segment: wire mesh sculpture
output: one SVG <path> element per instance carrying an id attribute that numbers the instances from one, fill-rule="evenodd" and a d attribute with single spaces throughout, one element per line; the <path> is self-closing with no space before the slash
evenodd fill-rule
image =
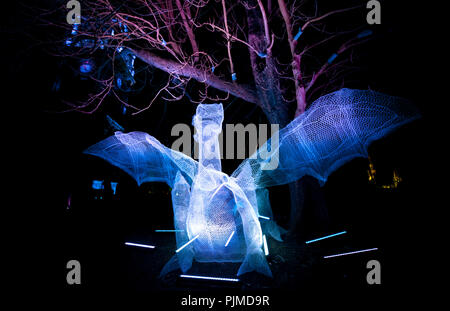
<path id="1" fill-rule="evenodd" d="M 314 176 L 323 185 L 331 173 L 355 157 L 367 157 L 367 148 L 371 142 L 380 138 L 402 125 L 419 117 L 417 110 L 403 99 L 365 90 L 342 89 L 318 98 L 306 112 L 299 116 L 273 136 L 250 157 L 243 162 L 230 177 L 221 171 L 220 152 L 218 137 L 222 129 L 223 109 L 222 104 L 200 104 L 193 119 L 197 134 L 193 136 L 199 144 L 199 161 L 164 146 L 151 135 L 141 132 L 124 133 L 120 132 L 88 148 L 85 153 L 100 157 L 130 174 L 139 185 L 145 182 L 160 181 L 166 182 L 172 189 L 174 221 L 178 251 L 162 270 L 161 275 L 178 268 L 185 272 L 191 268 L 194 259 L 199 262 L 242 262 L 237 275 L 255 271 L 268 276 L 272 276 L 262 248 L 264 234 L 281 241 L 280 234 L 282 230 L 273 220 L 267 187 L 290 183 L 306 175 Z"/>

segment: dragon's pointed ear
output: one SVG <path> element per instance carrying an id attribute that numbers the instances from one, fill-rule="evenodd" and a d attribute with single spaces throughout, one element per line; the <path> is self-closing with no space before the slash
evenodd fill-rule
<path id="1" fill-rule="evenodd" d="M 109 137 L 85 150 L 84 153 L 97 156 L 122 169 L 134 178 L 139 185 L 145 182 L 160 181 L 165 182 L 172 187 L 177 173 L 181 172 L 190 183 L 192 181 L 197 171 L 198 163 L 191 158 L 181 153 L 168 148 L 163 145 L 156 139 L 147 133 L 139 132 L 132 132 L 128 133 L 116 132 L 115 135 Z"/>
<path id="2" fill-rule="evenodd" d="M 418 110 L 406 100 L 367 90 L 342 89 L 321 97 L 314 102 L 307 111 L 296 118 L 284 128 L 279 131 L 278 139 L 274 137 L 270 139 L 257 151 L 255 155 L 245 160 L 232 175 L 242 187 L 264 188 L 270 186 L 290 183 L 308 174 L 318 179 L 320 183 L 324 184 L 330 174 L 345 163 L 356 157 L 367 157 L 367 149 L 371 142 L 384 136 L 399 127 L 420 117 Z M 271 151 L 263 154 L 267 150 Z"/>

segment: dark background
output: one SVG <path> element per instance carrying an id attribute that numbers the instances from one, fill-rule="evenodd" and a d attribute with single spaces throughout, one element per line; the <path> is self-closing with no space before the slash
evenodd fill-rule
<path id="1" fill-rule="evenodd" d="M 140 187 L 126 174 L 102 161 L 81 154 L 84 149 L 108 135 L 105 114 L 109 112 L 127 131 L 138 130 L 146 131 L 168 146 L 171 142 L 170 129 L 176 123 L 190 123 L 196 105 L 186 102 L 169 104 L 157 103 L 148 112 L 133 118 L 122 117 L 114 108 L 91 115 L 73 113 L 59 114 L 53 112 L 61 100 L 51 89 L 58 75 L 72 88 L 83 87 L 83 83 L 61 70 L 61 60 L 46 53 L 32 37 L 40 30 L 17 2 L 2 11 L 3 30 L 2 64 L 4 79 L 4 116 L 9 122 L 4 132 L 6 139 L 4 152 L 8 160 L 5 167 L 11 189 L 8 193 L 12 198 L 7 209 L 13 211 L 20 224 L 9 234 L 19 239 L 9 256 L 16 265 L 11 267 L 16 282 L 11 286 L 22 291 L 39 292 L 71 298 L 136 291 L 157 299 L 164 298 L 169 305 L 178 306 L 177 296 L 204 290 L 232 293 L 218 284 L 188 283 L 177 280 L 174 275 L 162 280 L 157 279 L 157 275 L 175 248 L 174 238 L 169 234 L 155 234 L 154 229 L 173 227 L 169 186 L 162 184 L 145 184 Z M 387 294 L 397 298 L 399 288 L 417 289 L 423 286 L 426 245 L 424 234 L 429 214 L 437 213 L 429 190 L 435 181 L 429 176 L 425 165 L 432 142 L 426 135 L 429 124 L 429 111 L 435 80 L 429 78 L 438 44 L 425 26 L 423 17 L 430 8 L 414 6 L 405 1 L 382 3 L 382 30 L 377 38 L 358 50 L 363 65 L 357 82 L 353 81 L 348 87 L 368 88 L 410 99 L 422 112 L 423 118 L 374 143 L 370 149 L 380 183 L 389 183 L 393 169 L 397 169 L 403 181 L 397 190 L 379 190 L 367 182 L 367 159 L 354 160 L 331 175 L 327 183 L 319 192 L 326 202 L 330 223 L 327 232 L 322 232 L 313 208 L 317 204 L 315 195 L 308 196 L 303 230 L 297 240 L 289 242 L 287 247 L 269 239 L 271 268 L 279 274 L 274 281 L 249 278 L 243 288 L 271 295 L 278 305 L 298 299 L 298 293 L 327 289 L 340 292 L 343 301 L 353 298 L 350 293 L 361 293 L 369 299 Z M 266 122 L 261 112 L 253 106 L 236 101 L 226 106 L 224 123 Z M 289 211 L 287 186 L 270 188 L 271 204 L 279 224 L 286 224 Z M 382 285 L 367 286 L 365 279 L 367 271 L 365 265 L 369 259 L 379 259 L 382 269 Z M 82 286 L 66 285 L 66 262 L 71 259 L 80 260 L 82 268 Z M 116 196 L 103 192 L 103 200 L 94 200 L 95 192 L 90 188 L 93 179 L 119 182 Z M 326 260 L 319 259 L 324 255 L 378 246 L 377 252 Z M 306 247 L 304 241 L 317 235 L 347 230 L 347 235 Z M 159 245 L 155 250 L 125 248 L 125 240 Z M 227 277 L 234 270 L 224 265 L 205 269 Z M 223 161 L 224 172 L 231 173 L 240 161 Z M 277 255 L 290 259 L 288 263 L 281 262 Z M 71 206 L 67 210 L 67 200 L 71 195 Z"/>

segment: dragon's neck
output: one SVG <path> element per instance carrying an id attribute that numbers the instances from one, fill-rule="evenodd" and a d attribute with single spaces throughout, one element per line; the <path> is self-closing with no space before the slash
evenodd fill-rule
<path id="1" fill-rule="evenodd" d="M 219 143 L 219 135 L 221 131 L 223 118 L 223 108 L 221 104 L 200 104 L 197 108 L 196 114 L 193 119 L 193 124 L 197 133 L 194 136 L 199 145 L 199 163 L 204 167 L 212 168 L 221 172 L 220 146 Z"/>
<path id="2" fill-rule="evenodd" d="M 201 137 L 198 142 L 199 144 L 199 163 L 204 167 L 208 167 L 213 168 L 216 170 L 221 171 L 220 147 L 219 142 L 219 135 L 213 135 L 204 140 L 205 137 Z"/>

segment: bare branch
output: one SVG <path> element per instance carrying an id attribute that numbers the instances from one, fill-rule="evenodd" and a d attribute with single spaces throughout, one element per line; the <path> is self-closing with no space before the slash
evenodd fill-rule
<path id="1" fill-rule="evenodd" d="M 311 24 L 321 20 L 332 15 L 345 12 L 350 10 L 362 7 L 361 5 L 360 5 L 352 7 L 333 11 L 327 13 L 323 15 L 309 20 L 303 25 L 301 29 L 303 31 Z"/>
<path id="2" fill-rule="evenodd" d="M 224 20 L 225 29 L 226 33 L 227 46 L 227 50 L 229 61 L 230 67 L 230 71 L 232 75 L 233 78 L 235 73 L 234 71 L 234 67 L 232 59 L 231 51 L 231 47 L 230 34 L 228 25 L 227 12 L 226 7 L 225 0 L 222 0 L 222 5 Z"/>
<path id="3" fill-rule="evenodd" d="M 295 116 L 297 116 L 304 112 L 306 108 L 305 91 L 304 87 L 302 83 L 301 70 L 301 55 L 297 55 L 295 52 L 296 42 L 292 35 L 292 28 L 288 11 L 284 0 L 278 0 L 279 7 L 282 14 L 285 25 L 286 31 L 288 36 L 288 40 L 291 52 L 292 59 L 292 63 L 291 63 L 295 86 L 297 107 L 296 108 Z"/>
<path id="4" fill-rule="evenodd" d="M 336 55 L 333 57 L 337 57 L 345 51 L 357 45 L 359 45 L 363 43 L 368 41 L 368 39 L 363 40 L 351 39 L 346 42 L 340 46 L 340 47 L 334 55 Z M 326 72 L 329 68 L 331 64 L 330 60 L 323 64 L 322 66 L 317 73 L 314 74 L 306 88 L 306 92 L 308 92 L 313 86 L 317 80 L 319 76 Z"/>
<path id="5" fill-rule="evenodd" d="M 174 74 L 195 79 L 197 81 L 208 85 L 221 91 L 229 93 L 246 101 L 251 103 L 258 104 L 256 92 L 253 88 L 224 81 L 211 73 L 193 67 L 187 64 L 181 64 L 174 61 L 165 59 L 147 51 L 141 50 L 132 50 L 141 60 L 150 65 L 171 74 Z"/>
<path id="6" fill-rule="evenodd" d="M 188 22 L 187 16 L 181 3 L 180 0 L 176 0 L 176 4 L 180 12 L 183 22 L 184 27 L 187 33 L 192 47 L 193 53 L 193 54 L 197 54 L 199 51 L 194 33 Z M 186 9 L 189 10 L 189 8 Z"/>

